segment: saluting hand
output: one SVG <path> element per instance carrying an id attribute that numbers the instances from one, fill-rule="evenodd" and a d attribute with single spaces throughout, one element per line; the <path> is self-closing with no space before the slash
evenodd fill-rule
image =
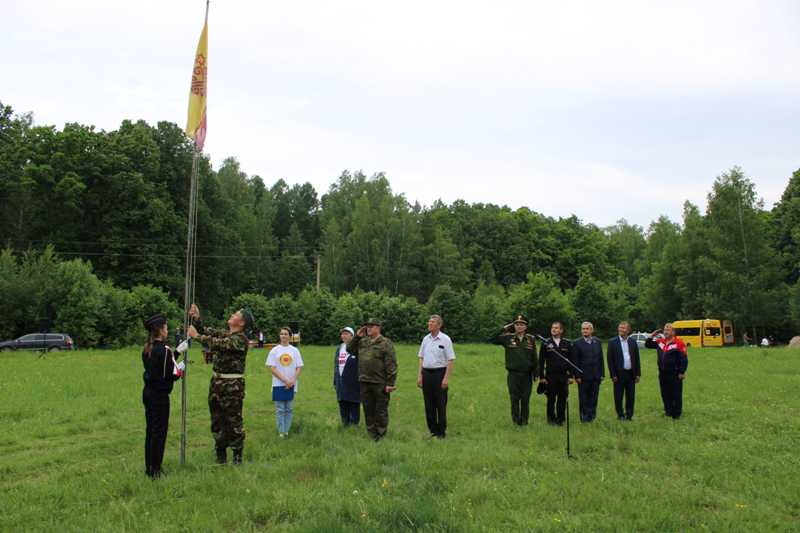
<path id="1" fill-rule="evenodd" d="M 366 334 L 367 328 L 366 326 L 362 326 L 357 332 L 356 334 L 358 337 L 362 337 Z"/>

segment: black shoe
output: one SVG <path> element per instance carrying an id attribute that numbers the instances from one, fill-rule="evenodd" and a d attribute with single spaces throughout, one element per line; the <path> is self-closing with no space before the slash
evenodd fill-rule
<path id="1" fill-rule="evenodd" d="M 620 421 L 627 419 L 623 416 L 618 416 L 617 419 L 619 421 Z"/>
<path id="2" fill-rule="evenodd" d="M 243 450 L 239 449 L 240 450 L 233 450 L 233 464 L 240 466 L 242 463 L 242 456 Z"/>
<path id="3" fill-rule="evenodd" d="M 445 434 L 438 434 L 440 435 L 436 435 L 436 438 L 440 439 L 444 439 L 446 438 Z"/>
<path id="4" fill-rule="evenodd" d="M 227 450 L 225 449 L 217 449 L 216 452 L 216 460 L 217 464 L 226 464 L 227 462 Z"/>

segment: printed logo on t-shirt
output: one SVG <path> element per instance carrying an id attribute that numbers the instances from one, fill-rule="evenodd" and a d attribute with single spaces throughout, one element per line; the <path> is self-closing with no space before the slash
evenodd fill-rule
<path id="1" fill-rule="evenodd" d="M 287 353 L 280 355 L 279 360 L 280 364 L 283 366 L 290 366 L 292 363 L 292 358 L 291 354 Z"/>
<path id="2" fill-rule="evenodd" d="M 341 365 L 345 364 L 349 355 L 347 352 L 343 352 L 343 353 L 339 355 L 338 364 Z"/>

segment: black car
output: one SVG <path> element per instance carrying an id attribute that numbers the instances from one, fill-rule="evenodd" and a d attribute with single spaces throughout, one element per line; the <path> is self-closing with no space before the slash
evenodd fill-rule
<path id="1" fill-rule="evenodd" d="M 37 333 L 35 334 L 28 334 L 11 341 L 0 343 L 0 352 L 12 350 L 34 350 L 49 351 L 70 350 L 74 349 L 73 341 L 69 335 L 62 333 L 49 333 L 45 334 Z"/>

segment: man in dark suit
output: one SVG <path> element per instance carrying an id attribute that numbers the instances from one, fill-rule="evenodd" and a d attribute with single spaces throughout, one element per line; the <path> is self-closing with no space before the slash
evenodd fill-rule
<path id="1" fill-rule="evenodd" d="M 591 422 L 595 419 L 599 393 L 599 387 L 605 376 L 602 343 L 598 338 L 592 336 L 593 326 L 590 322 L 584 322 L 581 326 L 582 336 L 574 340 L 572 344 L 573 356 L 576 366 L 583 371 L 577 374 L 576 379 L 578 384 L 580 417 L 582 422 Z"/>
<path id="2" fill-rule="evenodd" d="M 607 350 L 607 359 L 610 377 L 613 382 L 615 407 L 619 420 L 632 420 L 634 412 L 635 390 L 635 384 L 640 381 L 641 371 L 639 352 L 637 343 L 628 336 L 630 332 L 630 326 L 628 322 L 622 321 L 618 329 L 620 335 L 609 340 Z M 623 412 L 623 396 L 625 400 L 625 406 Z"/>

